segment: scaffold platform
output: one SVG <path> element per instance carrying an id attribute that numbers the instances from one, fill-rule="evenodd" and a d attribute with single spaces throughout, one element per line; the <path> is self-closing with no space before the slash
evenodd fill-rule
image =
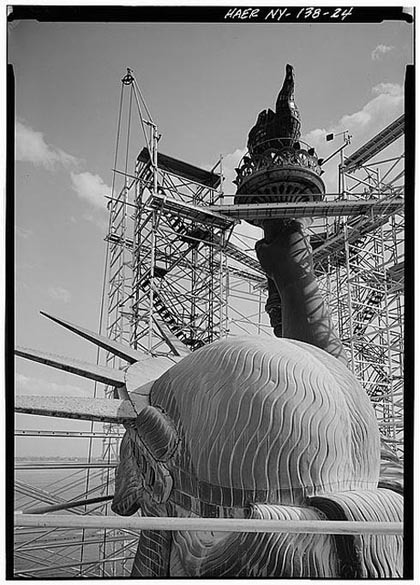
<path id="1" fill-rule="evenodd" d="M 157 156 L 157 161 L 158 167 L 164 171 L 205 186 L 216 190 L 220 184 L 220 175 L 219 175 L 178 159 L 159 152 Z M 144 147 L 138 156 L 137 161 L 143 163 L 151 163 L 150 154 L 148 148 Z"/>
<path id="2" fill-rule="evenodd" d="M 222 205 L 212 206 L 211 210 L 235 219 L 254 220 L 260 220 L 303 217 L 327 217 L 350 216 L 358 216 L 369 215 L 373 217 L 380 215 L 398 212 L 397 211 L 404 206 L 404 200 L 400 197 L 397 197 L 388 199 L 354 200 L 307 202 L 280 203 L 263 203 Z M 301 198 L 305 198 L 304 194 Z"/>
<path id="3" fill-rule="evenodd" d="M 208 225 L 224 229 L 230 228 L 237 222 L 236 218 L 230 217 L 219 212 L 217 206 L 209 207 L 201 206 L 176 200 L 172 198 L 153 194 L 147 203 L 147 206 L 153 209 L 162 210 L 175 214 L 179 217 L 184 218 L 198 222 L 204 225 Z"/>

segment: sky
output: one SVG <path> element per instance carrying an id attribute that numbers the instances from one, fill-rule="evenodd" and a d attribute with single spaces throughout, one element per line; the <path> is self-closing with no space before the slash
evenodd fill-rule
<path id="1" fill-rule="evenodd" d="M 294 65 L 296 77 L 296 99 L 303 121 L 303 137 L 325 159 L 340 143 L 325 143 L 325 133 L 350 131 L 353 151 L 403 112 L 403 87 L 406 64 L 412 63 L 413 26 L 399 21 L 376 24 L 148 23 L 46 23 L 25 21 L 8 24 L 8 58 L 14 69 L 16 87 L 15 246 L 16 344 L 94 362 L 96 355 L 94 346 L 61 329 L 40 315 L 40 309 L 98 331 L 104 269 L 107 216 L 105 195 L 110 195 L 121 81 L 129 66 L 133 71 L 162 137 L 159 144 L 161 152 L 209 169 L 222 154 L 226 176 L 225 193 L 234 193 L 234 169 L 245 150 L 247 134 L 262 109 L 274 106 L 287 63 Z M 20 359 L 16 359 L 16 391 L 22 394 L 92 396 L 93 383 Z M 18 439 L 16 455 L 57 454 L 81 455 L 80 441 Z M 79 430 L 85 423 L 19 415 L 17 428 L 55 428 Z M 331 164 L 325 176 L 328 191 L 335 192 L 337 160 Z M 132 146 L 138 151 L 144 146 L 139 128 L 133 129 Z"/>

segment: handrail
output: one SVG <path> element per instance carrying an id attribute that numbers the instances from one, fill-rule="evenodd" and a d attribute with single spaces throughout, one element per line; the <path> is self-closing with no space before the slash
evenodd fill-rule
<path id="1" fill-rule="evenodd" d="M 403 535 L 403 524 L 399 522 L 341 521 L 276 520 L 256 519 L 208 518 L 156 517 L 116 517 L 112 516 L 78 517 L 67 515 L 47 515 L 27 514 L 15 512 L 15 527 L 40 527 L 118 529 L 144 530 L 181 531 L 255 532 L 272 532 L 318 534 L 366 534 Z"/>

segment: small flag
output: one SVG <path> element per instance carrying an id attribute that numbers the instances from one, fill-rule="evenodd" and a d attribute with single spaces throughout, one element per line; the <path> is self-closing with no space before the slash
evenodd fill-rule
<path id="1" fill-rule="evenodd" d="M 331 134 L 327 134 L 326 137 L 326 141 L 330 141 L 334 139 L 334 135 L 332 132 Z"/>

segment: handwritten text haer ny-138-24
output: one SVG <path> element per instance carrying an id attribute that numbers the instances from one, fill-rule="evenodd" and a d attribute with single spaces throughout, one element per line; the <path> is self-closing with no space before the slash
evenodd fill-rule
<path id="1" fill-rule="evenodd" d="M 341 8 L 328 7 L 318 8 L 313 7 L 295 8 L 274 8 L 262 10 L 258 8 L 232 8 L 227 11 L 224 18 L 231 20 L 247 20 L 270 21 L 279 21 L 283 20 L 296 21 L 301 21 L 308 20 L 313 21 L 319 19 L 337 21 L 343 21 L 352 15 L 353 7 Z"/>

